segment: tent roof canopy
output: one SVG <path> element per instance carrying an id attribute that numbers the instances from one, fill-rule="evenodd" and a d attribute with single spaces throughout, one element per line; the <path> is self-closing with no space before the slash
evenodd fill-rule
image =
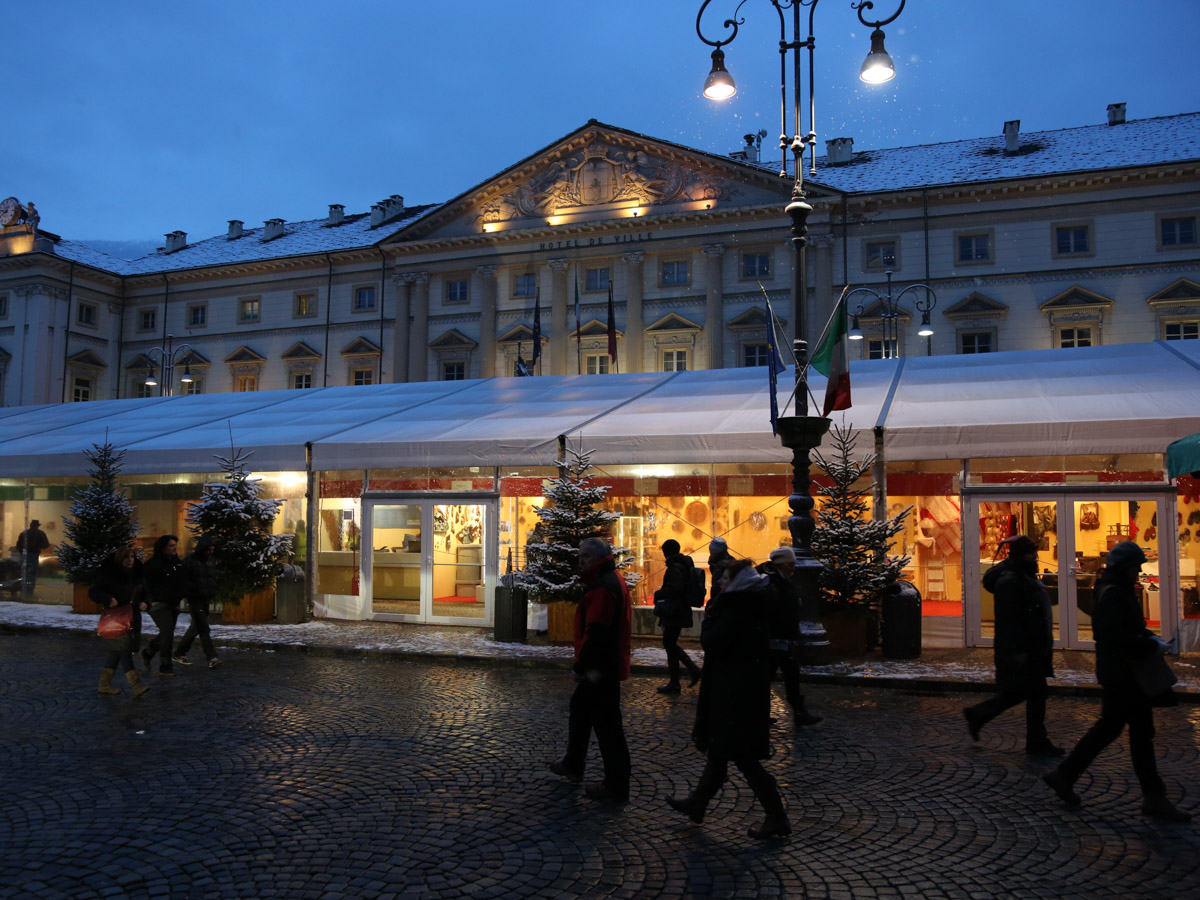
<path id="1" fill-rule="evenodd" d="M 126 453 L 123 470 L 129 475 L 219 471 L 215 454 L 228 455 L 231 444 L 255 453 L 249 464 L 257 471 L 303 471 L 306 444 L 311 444 L 314 470 L 470 466 L 551 465 L 560 434 L 581 436 L 600 464 L 788 462 L 791 455 L 770 432 L 767 369 L 761 367 L 670 373 L 492 379 L 148 398 L 0 409 L 0 477 L 76 476 L 88 468 L 82 452 L 107 438 Z M 869 438 L 874 426 L 884 426 L 884 452 L 888 461 L 1104 453 L 1164 452 L 1169 443 L 1200 429 L 1200 341 L 1156 342 L 1144 344 L 855 362 L 851 368 L 854 407 L 844 413 L 846 423 Z M 823 397 L 825 378 L 811 370 L 810 392 Z M 792 381 L 790 370 L 779 379 L 781 408 Z"/>

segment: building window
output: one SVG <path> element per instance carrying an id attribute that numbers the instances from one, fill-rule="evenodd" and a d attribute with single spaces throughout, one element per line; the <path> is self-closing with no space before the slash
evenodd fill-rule
<path id="1" fill-rule="evenodd" d="M 312 386 L 312 373 L 294 373 L 292 383 L 292 388 L 299 390 L 310 389 Z"/>
<path id="2" fill-rule="evenodd" d="M 369 385 L 374 384 L 373 377 L 374 372 L 373 368 L 357 368 L 351 371 L 352 384 L 356 386 Z"/>
<path id="3" fill-rule="evenodd" d="M 301 292 L 294 295 L 294 317 L 302 318 L 315 316 L 317 311 L 317 298 L 315 292 Z"/>
<path id="4" fill-rule="evenodd" d="M 586 374 L 592 375 L 599 374 L 608 374 L 610 371 L 610 357 L 606 354 L 590 354 L 585 356 L 584 361 Z"/>
<path id="5" fill-rule="evenodd" d="M 144 309 L 139 311 L 138 320 L 138 330 L 144 332 L 154 331 L 156 327 L 156 309 Z"/>
<path id="6" fill-rule="evenodd" d="M 988 353 L 996 351 L 992 332 L 959 332 L 959 353 L 966 354 Z"/>
<path id="7" fill-rule="evenodd" d="M 769 345 L 765 344 L 748 344 L 743 347 L 743 366 L 748 367 L 764 366 L 769 364 Z"/>
<path id="8" fill-rule="evenodd" d="M 875 271 L 895 270 L 899 268 L 898 264 L 897 243 L 894 239 L 883 241 L 865 241 L 863 250 L 864 264 L 864 270 Z"/>
<path id="9" fill-rule="evenodd" d="M 374 286 L 368 287 L 359 287 L 354 289 L 353 311 L 357 312 L 372 311 L 376 308 L 376 290 Z"/>
<path id="10" fill-rule="evenodd" d="M 252 298 L 244 298 L 239 301 L 238 314 L 238 321 L 241 323 L 251 323 L 260 321 L 261 303 L 259 298 L 256 297 Z"/>
<path id="11" fill-rule="evenodd" d="M 193 380 L 189 383 L 182 383 L 182 395 L 198 395 L 202 393 L 203 379 L 193 374 Z"/>
<path id="12" fill-rule="evenodd" d="M 1172 322 L 1164 324 L 1164 339 L 1169 340 L 1191 340 L 1200 339 L 1200 322 L 1196 321 L 1188 321 L 1186 322 Z"/>
<path id="13" fill-rule="evenodd" d="M 460 303 L 467 302 L 469 298 L 469 281 L 466 279 L 452 279 L 446 281 L 445 290 L 445 300 L 449 303 Z"/>
<path id="14" fill-rule="evenodd" d="M 80 377 L 76 377 L 73 382 L 73 392 L 72 396 L 74 402 L 89 402 L 92 398 L 93 386 L 90 378 Z"/>
<path id="15" fill-rule="evenodd" d="M 1070 327 L 1068 328 L 1062 328 L 1059 333 L 1059 348 L 1080 347 L 1088 347 L 1092 346 L 1091 328 Z"/>
<path id="16" fill-rule="evenodd" d="M 537 286 L 537 277 L 535 273 L 514 274 L 513 283 L 513 297 L 534 297 Z M 455 379 L 443 379 L 446 380 L 457 380 Z"/>
<path id="17" fill-rule="evenodd" d="M 134 385 L 134 396 L 139 399 L 149 398 L 153 396 L 154 388 L 144 383 L 144 380 L 138 379 Z"/>
<path id="18" fill-rule="evenodd" d="M 258 376 L 254 374 L 246 374 L 244 375 L 239 375 L 235 377 L 234 392 L 257 392 Z"/>
<path id="19" fill-rule="evenodd" d="M 465 380 L 465 362 L 446 362 L 442 364 L 442 380 L 449 381 Z"/>
<path id="20" fill-rule="evenodd" d="M 764 252 L 749 252 L 741 254 L 740 279 L 765 279 L 771 277 L 771 254 Z"/>
<path id="21" fill-rule="evenodd" d="M 7 318 L 8 314 L 8 301 L 9 299 L 8 294 L 0 294 L 0 318 Z"/>
<path id="22" fill-rule="evenodd" d="M 585 290 L 590 291 L 607 291 L 610 283 L 610 271 L 608 267 L 602 268 L 590 268 L 585 271 Z"/>
<path id="23" fill-rule="evenodd" d="M 1159 235 L 1160 249 L 1193 248 L 1197 246 L 1196 225 L 1196 216 L 1161 216 L 1159 220 Z"/>
<path id="24" fill-rule="evenodd" d="M 197 304 L 190 304 L 187 308 L 186 319 L 188 327 L 205 327 L 207 323 L 207 305 L 202 302 Z"/>
<path id="25" fill-rule="evenodd" d="M 992 262 L 992 235 L 990 230 L 985 232 L 965 233 L 956 233 L 955 238 L 957 250 L 956 259 L 959 264 L 971 264 Z"/>
<path id="26" fill-rule="evenodd" d="M 77 308 L 77 324 L 90 327 L 95 327 L 97 319 L 97 309 L 95 305 L 86 303 L 80 303 Z"/>
<path id="27" fill-rule="evenodd" d="M 688 284 L 688 262 L 684 260 L 672 260 L 661 262 L 661 286 L 684 286 Z"/>
<path id="28" fill-rule="evenodd" d="M 1090 236 L 1090 226 L 1086 224 L 1070 224 L 1054 226 L 1054 251 L 1051 255 L 1055 258 L 1092 255 L 1092 244 Z"/>
<path id="29" fill-rule="evenodd" d="M 875 359 L 898 358 L 899 354 L 897 341 L 894 339 L 887 341 L 875 338 L 867 340 L 867 359 Z M 885 348 L 888 350 L 885 354 Z"/>
<path id="30" fill-rule="evenodd" d="M 662 371 L 667 372 L 679 372 L 687 370 L 687 359 L 688 351 L 685 349 L 667 349 L 662 351 Z"/>

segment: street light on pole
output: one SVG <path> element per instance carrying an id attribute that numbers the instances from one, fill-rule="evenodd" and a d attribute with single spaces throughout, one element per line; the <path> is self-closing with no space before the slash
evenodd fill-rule
<path id="1" fill-rule="evenodd" d="M 913 304 L 922 317 L 917 335 L 927 338 L 927 355 L 931 355 L 931 338 L 934 333 L 929 314 L 936 305 L 936 294 L 927 284 L 914 284 L 906 287 L 893 297 L 892 290 L 892 270 L 887 270 L 886 275 L 887 282 L 886 295 L 869 288 L 859 288 L 846 293 L 847 309 L 852 298 L 856 295 L 864 295 L 880 304 L 879 316 L 882 335 L 881 358 L 899 358 L 900 308 L 899 302 L 908 292 L 923 291 L 923 296 L 914 299 Z M 866 317 L 868 300 L 864 299 L 852 314 L 851 327 L 847 335 L 848 339 L 857 341 L 865 339 L 860 324 L 860 319 Z"/>
<path id="2" fill-rule="evenodd" d="M 831 424 L 828 418 L 808 415 L 807 358 L 804 268 L 803 260 L 811 205 L 807 203 L 803 182 L 803 157 L 806 148 L 811 148 L 810 174 L 815 175 L 816 152 L 813 18 L 818 0 L 769 0 L 779 19 L 780 88 L 781 94 L 781 177 L 787 177 L 787 154 L 791 152 L 793 182 L 791 198 L 784 210 L 790 219 L 793 256 L 791 298 L 796 366 L 796 416 L 778 418 L 778 431 L 783 445 L 792 451 L 792 493 L 787 500 L 792 514 L 787 521 L 797 559 L 797 573 L 803 601 L 810 604 L 816 596 L 817 578 L 821 565 L 811 550 L 811 538 L 815 526 L 810 476 L 811 454 Z M 736 94 L 736 83 L 726 67 L 723 47 L 733 42 L 744 19 L 737 16 L 747 0 L 742 0 L 722 26 L 729 36 L 714 40 L 705 36 L 701 21 L 711 0 L 704 0 L 697 15 L 696 30 L 702 42 L 713 47 L 712 68 L 705 82 L 704 94 L 711 99 L 726 99 Z M 863 13 L 875 8 L 871 0 L 851 4 L 863 25 L 872 28 L 870 51 L 860 70 L 860 80 L 875 85 L 891 80 L 896 71 L 885 49 L 883 27 L 898 18 L 907 0 L 901 0 L 895 14 L 879 20 L 868 20 Z M 801 53 L 808 50 L 808 132 L 804 133 L 802 119 Z M 792 136 L 788 138 L 788 54 L 792 53 Z M 801 7 L 808 8 L 808 38 L 801 39 Z M 791 11 L 792 39 L 787 41 L 785 9 Z"/>
<path id="3" fill-rule="evenodd" d="M 155 378 L 156 354 L 158 358 L 157 366 L 161 367 L 163 377 L 159 396 L 173 396 L 174 371 L 179 360 L 184 359 L 184 370 L 180 378 L 182 384 L 192 383 L 193 379 L 190 369 L 190 361 L 185 358 L 193 352 L 191 346 L 185 343 L 174 348 L 173 335 L 168 333 L 166 347 L 152 347 L 144 353 L 150 363 L 144 383 L 148 387 L 159 386 L 159 381 Z"/>

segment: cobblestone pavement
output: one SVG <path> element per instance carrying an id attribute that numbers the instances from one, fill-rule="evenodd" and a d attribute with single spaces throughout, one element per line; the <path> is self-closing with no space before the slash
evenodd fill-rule
<path id="1" fill-rule="evenodd" d="M 807 686 L 811 706 L 826 716 L 822 724 L 795 733 L 777 697 L 773 771 L 789 804 L 795 833 L 786 841 L 757 842 L 744 832 L 762 816 L 736 770 L 702 826 L 691 825 L 662 801 L 694 784 L 703 760 L 688 744 L 696 693 L 669 701 L 654 692 L 661 678 L 635 675 L 625 689 L 626 717 L 635 770 L 631 801 L 624 807 L 594 803 L 543 767 L 563 751 L 570 677 L 560 671 L 226 649 L 223 668 L 177 667 L 177 678 L 151 678 L 152 691 L 141 698 L 100 696 L 94 691 L 103 651 L 93 637 L 58 633 L 0 636 L 0 897 L 160 897 L 164 898 L 589 897 L 1200 897 L 1200 824 L 1167 825 L 1143 817 L 1124 739 L 1105 753 L 1080 783 L 1084 806 L 1066 810 L 1037 779 L 1049 764 L 1023 755 L 1022 717 L 1010 712 L 987 728 L 978 747 L 966 736 L 959 708 L 979 695 L 838 686 Z M 1197 813 L 1200 708 L 1193 704 L 1158 712 L 1160 764 L 1172 796 Z M 1053 697 L 1048 705 L 1053 738 L 1065 744 L 1078 739 L 1099 709 L 1094 698 Z"/>

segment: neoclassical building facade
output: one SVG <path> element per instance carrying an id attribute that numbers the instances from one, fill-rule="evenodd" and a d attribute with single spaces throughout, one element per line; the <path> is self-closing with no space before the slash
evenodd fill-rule
<path id="1" fill-rule="evenodd" d="M 713 369 L 767 364 L 767 296 L 782 336 L 790 336 L 792 260 L 785 214 L 792 180 L 758 157 L 753 143 L 729 156 L 714 155 L 593 121 L 446 202 L 413 207 L 394 194 L 364 213 L 349 214 L 336 203 L 321 217 L 295 223 L 272 218 L 256 229 L 232 219 L 223 233 L 197 241 L 172 231 L 159 251 L 133 261 L 118 259 L 42 228 L 39 214 L 11 197 L 0 209 L 0 396 L 5 406 L 150 396 L 484 378 L 516 374 L 519 359 L 535 375 Z M 997 137 L 896 149 L 854 151 L 852 138 L 836 138 L 806 183 L 813 207 L 805 265 L 807 338 L 815 342 L 843 288 L 867 288 L 883 296 L 922 283 L 933 293 L 909 292 L 894 308 L 860 291 L 850 307 L 864 339 L 853 350 L 862 357 L 959 354 L 1200 338 L 1200 177 L 1200 113 L 1126 122 L 1123 105 L 1114 104 L 1101 125 L 1023 134 L 1019 122 L 1007 122 Z M 931 300 L 932 337 L 918 337 L 913 296 Z M 896 335 L 883 330 L 890 312 Z"/>

